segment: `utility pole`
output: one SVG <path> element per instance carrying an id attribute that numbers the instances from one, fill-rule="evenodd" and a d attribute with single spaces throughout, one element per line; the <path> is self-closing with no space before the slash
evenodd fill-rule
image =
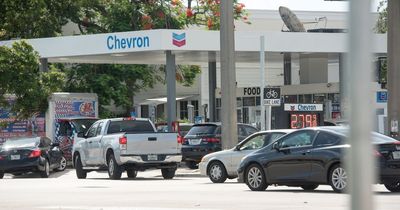
<path id="1" fill-rule="evenodd" d="M 222 128 L 222 149 L 228 149 L 234 147 L 237 143 L 238 139 L 237 132 L 237 121 L 236 98 L 236 78 L 235 59 L 234 36 L 234 29 L 233 6 L 233 0 L 221 0 L 220 39 L 220 51 L 221 73 L 221 100 L 222 110 L 221 114 Z"/>

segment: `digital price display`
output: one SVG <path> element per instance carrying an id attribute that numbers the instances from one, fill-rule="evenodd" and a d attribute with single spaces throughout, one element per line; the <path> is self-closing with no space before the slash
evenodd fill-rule
<path id="1" fill-rule="evenodd" d="M 315 127 L 319 125 L 319 121 L 318 123 L 319 117 L 317 113 L 307 114 L 292 113 L 291 115 L 290 113 L 290 128 L 295 129 L 303 128 L 308 127 Z"/>

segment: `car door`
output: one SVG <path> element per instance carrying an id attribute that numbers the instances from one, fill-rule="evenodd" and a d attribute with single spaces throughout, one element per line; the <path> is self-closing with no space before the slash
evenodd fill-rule
<path id="1" fill-rule="evenodd" d="M 100 122 L 96 122 L 90 127 L 85 136 L 85 140 L 82 141 L 82 149 L 85 156 L 86 157 L 81 160 L 86 163 L 85 164 L 89 165 L 94 164 L 94 158 L 96 158 L 92 156 L 91 152 L 90 152 L 92 148 L 91 147 L 94 138 L 96 137 L 97 131 L 98 126 Z"/>
<path id="2" fill-rule="evenodd" d="M 102 163 L 103 158 L 102 153 L 102 136 L 103 138 L 102 132 L 105 122 L 101 121 L 98 125 L 96 131 L 96 135 L 88 142 L 89 150 L 89 154 L 93 161 L 91 164 L 93 164 L 97 165 Z"/>
<path id="3" fill-rule="evenodd" d="M 340 148 L 332 148 L 332 146 L 340 144 L 342 141 L 342 137 L 338 135 L 324 131 L 319 131 L 313 143 L 313 148 L 308 155 L 310 160 L 311 166 L 311 173 L 310 178 L 309 176 L 310 181 L 325 182 L 327 181 L 327 175 L 326 173 L 328 169 L 326 168 L 328 165 L 327 163 L 340 158 Z"/>
<path id="4" fill-rule="evenodd" d="M 55 151 L 52 151 L 51 142 L 51 140 L 46 137 L 40 137 L 40 142 L 39 147 L 41 151 L 45 153 L 49 161 L 50 168 L 53 168 L 56 163 L 56 158 Z"/>
<path id="5" fill-rule="evenodd" d="M 278 140 L 278 148 L 275 153 L 274 152 L 266 163 L 265 167 L 267 168 L 267 175 L 272 183 L 282 183 L 302 181 L 306 180 L 309 178 L 311 171 L 311 165 L 308 154 L 312 148 L 312 143 L 315 136 L 316 132 L 315 130 L 300 130 L 292 133 L 286 136 L 282 137 L 282 139 Z"/>

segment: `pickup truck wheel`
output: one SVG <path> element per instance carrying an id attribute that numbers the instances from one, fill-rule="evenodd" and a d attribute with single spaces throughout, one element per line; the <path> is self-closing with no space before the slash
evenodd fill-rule
<path id="1" fill-rule="evenodd" d="M 4 172 L 0 171 L 0 178 L 1 180 L 4 176 Z"/>
<path id="2" fill-rule="evenodd" d="M 176 168 L 163 168 L 162 170 L 161 168 L 162 175 L 164 179 L 171 179 L 175 176 Z"/>
<path id="3" fill-rule="evenodd" d="M 75 159 L 75 163 L 74 166 L 75 164 L 76 174 L 78 179 L 85 179 L 87 176 L 87 172 L 84 170 L 83 169 L 82 163 L 79 155 L 77 155 Z"/>
<path id="4" fill-rule="evenodd" d="M 135 170 L 133 169 L 129 169 L 128 168 L 127 173 L 128 178 L 136 178 L 137 177 L 137 173 L 139 173 Z"/>
<path id="5" fill-rule="evenodd" d="M 197 163 L 193 161 L 189 161 L 187 162 L 186 163 L 187 167 L 190 169 L 198 169 Z"/>
<path id="6" fill-rule="evenodd" d="M 110 179 L 117 180 L 119 180 L 120 179 L 122 174 L 122 170 L 120 166 L 117 163 L 113 154 L 111 154 L 108 159 L 108 172 Z"/>

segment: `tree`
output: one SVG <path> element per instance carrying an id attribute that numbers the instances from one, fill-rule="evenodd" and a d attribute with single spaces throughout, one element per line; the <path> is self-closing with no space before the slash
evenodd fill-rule
<path id="1" fill-rule="evenodd" d="M 380 2 L 377 10 L 379 14 L 377 22 L 375 27 L 375 31 L 378 33 L 386 33 L 387 31 L 387 0 L 381 0 Z"/>
<path id="2" fill-rule="evenodd" d="M 46 111 L 48 106 L 47 99 L 51 92 L 60 91 L 59 84 L 63 84 L 63 74 L 55 70 L 40 74 L 39 71 L 39 56 L 30 45 L 23 41 L 18 42 L 14 42 L 12 47 L 0 46 L 0 107 L 5 107 L 15 114 L 15 120 L 30 118 L 33 113 L 42 113 Z"/>

